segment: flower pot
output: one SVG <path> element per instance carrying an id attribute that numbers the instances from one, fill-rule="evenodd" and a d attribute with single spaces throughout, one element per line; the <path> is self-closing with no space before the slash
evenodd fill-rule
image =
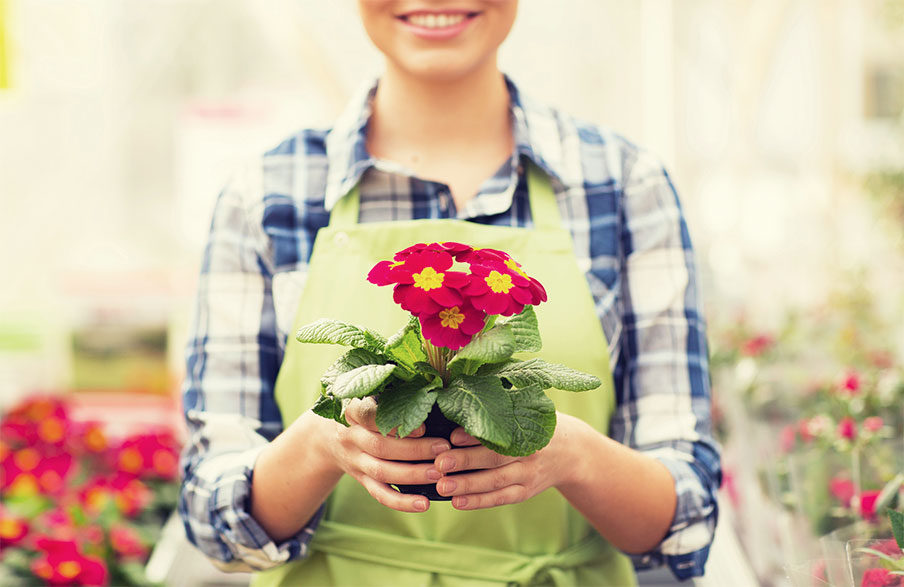
<path id="1" fill-rule="evenodd" d="M 460 426 L 444 416 L 435 403 L 425 422 L 425 437 L 432 437 L 450 440 L 451 434 L 453 430 Z M 428 484 L 402 485 L 395 485 L 400 493 L 407 494 L 423 495 L 432 501 L 450 501 L 451 497 L 447 496 L 443 496 L 437 493 L 435 483 Z M 424 463 L 433 461 L 418 461 Z"/>

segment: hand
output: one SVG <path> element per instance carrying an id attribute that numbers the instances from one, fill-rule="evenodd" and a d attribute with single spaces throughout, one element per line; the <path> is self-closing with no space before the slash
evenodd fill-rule
<path id="1" fill-rule="evenodd" d="M 460 510 L 474 510 L 522 502 L 552 487 L 569 481 L 567 473 L 574 468 L 574 459 L 568 457 L 570 430 L 575 420 L 565 414 L 558 414 L 558 423 L 555 434 L 548 445 L 539 451 L 527 457 L 512 457 L 501 455 L 485 447 L 461 428 L 454 430 L 451 438 L 454 448 L 437 456 L 435 460 L 436 470 L 445 475 L 437 484 L 437 493 L 446 496 L 453 496 L 452 503 L 453 507 Z M 470 473 L 448 476 L 449 472 L 476 470 Z"/>
<path id="2" fill-rule="evenodd" d="M 437 455 L 452 448 L 444 439 L 424 438 L 424 425 L 405 438 L 397 438 L 394 430 L 387 436 L 381 435 L 375 423 L 376 403 L 372 397 L 351 400 L 346 410 L 346 418 L 350 427 L 335 423 L 335 438 L 330 441 L 335 462 L 346 473 L 354 478 L 381 504 L 395 510 L 406 512 L 423 512 L 429 508 L 429 500 L 422 496 L 402 494 L 391 488 L 388 484 L 422 484 L 433 483 L 442 477 L 431 462 Z M 424 463 L 406 463 L 397 461 L 431 461 Z"/>

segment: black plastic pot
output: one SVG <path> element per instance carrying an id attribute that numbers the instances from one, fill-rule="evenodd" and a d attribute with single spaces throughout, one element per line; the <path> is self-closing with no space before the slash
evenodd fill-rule
<path id="1" fill-rule="evenodd" d="M 425 422 L 425 437 L 443 438 L 450 441 L 452 431 L 460 426 L 445 417 L 435 403 Z M 405 485 L 396 485 L 396 487 L 402 494 L 409 494 L 422 495 L 433 501 L 450 501 L 451 497 L 447 496 L 443 496 L 437 493 L 435 483 L 429 484 Z M 423 463 L 433 461 L 419 461 Z"/>

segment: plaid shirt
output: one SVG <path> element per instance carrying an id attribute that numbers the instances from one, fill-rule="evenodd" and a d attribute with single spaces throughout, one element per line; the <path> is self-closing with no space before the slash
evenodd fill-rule
<path id="1" fill-rule="evenodd" d="M 716 492 L 721 478 L 719 452 L 711 433 L 707 345 L 693 252 L 677 195 L 667 173 L 651 155 L 609 131 L 573 119 L 529 99 L 508 79 L 516 147 L 512 156 L 462 210 L 457 210 L 446 185 L 417 178 L 399 165 L 371 158 L 365 147 L 365 133 L 375 84 L 360 93 L 330 130 L 303 130 L 253 162 L 230 182 L 217 201 L 204 258 L 195 317 L 187 350 L 187 372 L 182 399 L 191 437 L 182 456 L 183 485 L 179 507 L 189 539 L 225 570 L 263 570 L 306 555 L 324 508 L 296 536 L 276 544 L 249 514 L 249 498 L 254 462 L 263 447 L 283 430 L 273 387 L 303 287 L 315 236 L 328 222 L 331 205 L 361 181 L 360 222 L 451 217 L 485 224 L 532 227 L 522 158 L 529 158 L 551 177 L 564 225 L 572 232 L 578 264 L 584 272 L 609 344 L 617 397 L 610 433 L 615 439 L 663 462 L 675 479 L 678 506 L 668 534 L 655 550 L 633 558 L 638 569 L 667 563 L 678 578 L 702 575 L 717 518 Z"/>

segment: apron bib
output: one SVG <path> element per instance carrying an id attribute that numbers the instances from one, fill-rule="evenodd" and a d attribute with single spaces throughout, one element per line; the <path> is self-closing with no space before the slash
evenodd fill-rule
<path id="1" fill-rule="evenodd" d="M 637 582 L 629 559 L 604 540 L 582 516 L 553 488 L 523 503 L 476 511 L 455 511 L 449 502 L 432 502 L 427 513 L 406 514 L 381 506 L 352 477 L 344 476 L 327 500 L 325 515 L 312 540 L 310 557 L 254 575 L 252 586 L 339 585 L 633 585 Z M 531 165 L 527 174 L 534 229 L 491 226 L 456 220 L 425 220 L 358 224 L 359 196 L 357 187 L 338 202 L 331 215 L 330 225 L 318 232 L 311 258 L 308 277 L 291 334 L 301 325 L 326 317 L 359 324 L 389 336 L 405 324 L 409 315 L 392 301 L 391 289 L 375 287 L 364 279 L 372 266 L 413 243 L 455 241 L 478 247 L 506 250 L 547 288 L 549 301 L 536 307 L 544 350 L 532 355 L 599 376 L 604 384 L 596 390 L 580 393 L 546 390 L 559 411 L 579 417 L 605 435 L 615 403 L 607 345 L 586 280 L 575 260 L 571 235 L 561 224 L 553 190 L 543 172 Z M 290 337 L 274 391 L 286 427 L 320 398 L 320 374 L 347 349 L 329 345 L 302 345 Z"/>

